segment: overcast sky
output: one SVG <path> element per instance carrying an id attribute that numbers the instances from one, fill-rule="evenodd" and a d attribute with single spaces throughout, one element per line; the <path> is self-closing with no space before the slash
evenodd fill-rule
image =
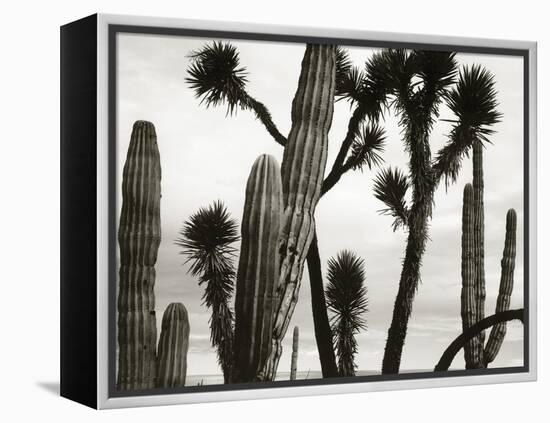
<path id="1" fill-rule="evenodd" d="M 188 376 L 220 374 L 214 349 L 210 347 L 208 323 L 210 312 L 201 303 L 202 288 L 187 273 L 188 269 L 174 242 L 183 221 L 200 207 L 221 198 L 240 225 L 243 209 L 245 186 L 251 166 L 259 154 L 273 154 L 280 163 L 283 151 L 250 112 L 239 111 L 236 116 L 226 117 L 226 108 L 208 109 L 201 107 L 184 81 L 189 60 L 186 56 L 210 40 L 198 38 L 118 34 L 117 186 L 119 186 L 133 122 L 140 119 L 152 121 L 156 128 L 162 168 L 162 195 L 161 208 L 162 240 L 157 261 L 156 304 L 158 327 L 165 308 L 171 302 L 182 302 L 188 309 L 191 327 Z M 371 194 L 375 171 L 348 173 L 319 203 L 316 214 L 321 259 L 324 273 L 328 259 L 344 248 L 353 250 L 365 260 L 369 303 L 368 330 L 358 335 L 359 353 L 356 359 L 359 369 L 378 371 L 381 367 L 384 347 L 398 285 L 406 238 L 405 231 L 391 232 L 392 219 L 377 212 L 384 206 Z M 460 65 L 480 63 L 496 75 L 499 109 L 505 115 L 484 154 L 485 196 L 485 225 L 486 315 L 493 314 L 498 290 L 507 209 L 515 208 L 518 215 L 517 251 L 514 289 L 511 308 L 521 307 L 523 303 L 523 66 L 521 58 L 508 56 L 457 54 Z M 435 208 L 422 270 L 422 280 L 414 305 L 402 358 L 401 370 L 432 369 L 447 345 L 461 332 L 460 299 L 461 212 L 463 186 L 471 180 L 472 168 L 470 159 L 465 161 L 458 182 L 447 190 L 441 185 L 435 196 Z M 291 102 L 296 90 L 304 44 L 232 41 L 239 49 L 242 64 L 249 72 L 248 93 L 267 105 L 280 132 L 289 133 Z M 309 283 L 306 269 L 299 299 L 290 327 L 300 326 L 300 352 L 298 364 L 299 371 L 320 370 L 313 330 Z M 492 367 L 523 365 L 523 329 L 520 323 L 511 323 L 502 348 Z M 407 159 L 395 117 L 388 115 L 385 122 L 387 137 L 384 166 L 398 166 L 407 172 Z M 349 106 L 340 101 L 336 106 L 329 138 L 328 168 L 332 164 L 345 133 L 350 115 Z M 450 124 L 438 121 L 431 136 L 433 153 L 445 143 Z M 291 329 L 284 342 L 279 371 L 290 370 Z M 356 47 L 349 49 L 355 64 L 361 66 L 374 50 Z M 461 351 L 451 367 L 465 368 Z M 443 107 L 441 119 L 453 117 Z M 121 195 L 118 188 L 118 214 Z"/>

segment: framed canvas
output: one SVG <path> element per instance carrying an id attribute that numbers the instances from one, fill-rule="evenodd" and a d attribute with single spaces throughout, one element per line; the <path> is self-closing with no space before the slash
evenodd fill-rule
<path id="1" fill-rule="evenodd" d="M 96 14 L 61 27 L 61 395 L 92 407 L 106 408 L 536 380 L 536 42 L 479 39 Z"/>

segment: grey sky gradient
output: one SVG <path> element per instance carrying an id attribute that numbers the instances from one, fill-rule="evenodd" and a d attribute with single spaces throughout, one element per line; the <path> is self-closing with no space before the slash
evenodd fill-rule
<path id="1" fill-rule="evenodd" d="M 156 305 L 158 323 L 169 302 L 183 302 L 189 311 L 191 334 L 187 375 L 220 374 L 214 349 L 210 347 L 208 324 L 209 312 L 201 303 L 202 290 L 183 265 L 184 258 L 174 244 L 181 223 L 200 207 L 220 198 L 240 224 L 243 209 L 245 185 L 252 164 L 258 155 L 268 152 L 281 161 L 282 150 L 250 112 L 239 111 L 236 116 L 227 117 L 225 107 L 207 109 L 199 104 L 184 81 L 189 60 L 186 56 L 210 40 L 198 38 L 118 34 L 118 59 L 117 183 L 119 187 L 133 122 L 138 119 L 151 120 L 156 126 L 162 166 L 162 194 L 161 209 L 162 237 L 157 264 Z M 405 231 L 391 232 L 391 218 L 377 213 L 383 206 L 372 194 L 372 181 L 378 170 L 348 173 L 319 203 L 316 214 L 321 259 L 324 273 L 327 260 L 342 249 L 353 249 L 365 260 L 369 295 L 368 330 L 359 335 L 358 368 L 379 371 L 398 284 L 406 237 Z M 485 192 L 485 261 L 487 285 L 486 315 L 493 314 L 498 290 L 506 214 L 508 208 L 515 208 L 518 215 L 517 256 L 512 307 L 521 307 L 523 302 L 523 66 L 521 58 L 505 56 L 457 54 L 460 65 L 480 63 L 495 74 L 501 111 L 504 117 L 484 154 Z M 462 193 L 464 185 L 471 180 L 472 168 L 470 159 L 465 161 L 458 182 L 447 190 L 441 185 L 435 196 L 435 210 L 430 226 L 430 238 L 422 267 L 422 281 L 414 304 L 402 360 L 402 369 L 432 369 L 445 348 L 461 331 L 460 304 L 460 257 Z M 297 84 L 304 45 L 280 43 L 233 41 L 240 53 L 241 62 L 249 72 L 248 93 L 267 105 L 280 131 L 286 135 L 290 128 L 290 108 Z M 314 337 L 308 276 L 305 270 L 299 300 L 290 327 L 300 326 L 300 352 L 298 367 L 300 371 L 320 369 Z M 523 329 L 521 323 L 510 323 L 505 341 L 493 367 L 523 365 Z M 387 115 L 384 125 L 388 134 L 383 166 L 398 166 L 407 172 L 407 159 L 395 116 Z M 330 136 L 327 167 L 331 166 L 345 133 L 350 115 L 349 105 L 339 101 L 336 105 Z M 438 121 L 432 134 L 432 152 L 436 152 L 445 142 L 450 123 Z M 374 50 L 354 47 L 350 51 L 355 64 L 361 66 Z M 279 371 L 289 371 L 291 332 L 282 344 L 284 349 Z M 465 368 L 461 352 L 451 368 Z M 443 106 L 441 119 L 452 117 Z M 117 212 L 120 206 L 121 193 L 119 188 Z"/>

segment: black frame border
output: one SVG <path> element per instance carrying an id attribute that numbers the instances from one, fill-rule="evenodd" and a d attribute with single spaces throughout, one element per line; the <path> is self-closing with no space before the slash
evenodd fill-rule
<path id="1" fill-rule="evenodd" d="M 529 134 L 530 99 L 529 86 L 530 72 L 529 49 L 474 46 L 429 43 L 389 41 L 349 38 L 327 37 L 250 32 L 116 24 L 108 24 L 108 150 L 109 155 L 108 172 L 108 196 L 109 262 L 108 347 L 108 397 L 113 398 L 190 393 L 251 390 L 290 387 L 296 387 L 420 379 L 428 379 L 505 374 L 529 373 L 529 286 L 530 248 L 529 165 L 530 155 Z M 238 384 L 193 386 L 177 388 L 158 388 L 130 391 L 117 391 L 116 386 L 116 188 L 116 151 L 117 103 L 116 67 L 117 63 L 117 38 L 118 33 L 189 37 L 198 37 L 208 39 L 225 39 L 290 43 L 303 43 L 335 44 L 347 46 L 374 48 L 399 48 L 434 50 L 523 57 L 523 80 L 524 170 L 524 197 L 523 201 L 524 229 L 524 273 L 523 277 L 524 291 L 524 349 L 523 353 L 524 365 L 515 367 L 461 370 L 452 370 L 440 373 L 432 372 L 416 372 L 391 375 L 376 375 L 336 378 L 246 383 Z"/>
<path id="2" fill-rule="evenodd" d="M 97 407 L 97 113 L 97 15 L 92 15 L 60 27 L 60 34 L 60 235 L 60 395 L 93 408 Z"/>

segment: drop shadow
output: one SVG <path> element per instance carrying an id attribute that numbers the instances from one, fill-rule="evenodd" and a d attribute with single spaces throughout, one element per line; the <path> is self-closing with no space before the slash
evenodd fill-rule
<path id="1" fill-rule="evenodd" d="M 50 381 L 46 382 L 37 382 L 36 385 L 44 390 L 56 396 L 60 396 L 60 383 L 56 381 Z"/>

